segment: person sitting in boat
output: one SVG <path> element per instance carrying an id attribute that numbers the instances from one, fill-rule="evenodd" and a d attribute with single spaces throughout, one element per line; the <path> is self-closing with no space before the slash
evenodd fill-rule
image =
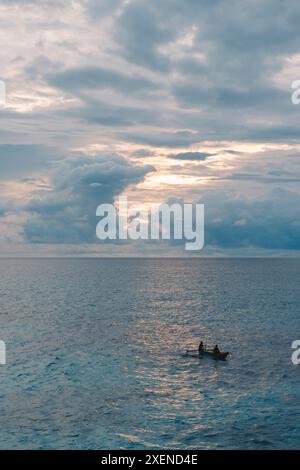
<path id="1" fill-rule="evenodd" d="M 201 341 L 198 348 L 199 352 L 199 353 L 204 351 L 204 345 L 202 341 Z"/>
<path id="2" fill-rule="evenodd" d="M 215 354 L 219 354 L 220 352 L 218 345 L 214 345 L 216 346 L 213 348 L 213 353 Z"/>

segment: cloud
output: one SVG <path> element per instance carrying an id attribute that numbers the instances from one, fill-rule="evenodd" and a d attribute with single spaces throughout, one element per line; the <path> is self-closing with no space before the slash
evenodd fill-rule
<path id="1" fill-rule="evenodd" d="M 92 21 L 97 21 L 98 19 L 113 13 L 117 10 L 117 8 L 121 6 L 123 2 L 123 0 L 87 0 L 86 5 L 85 3 L 86 9 Z"/>
<path id="2" fill-rule="evenodd" d="M 132 63 L 154 69 L 160 72 L 166 71 L 169 67 L 169 58 L 158 51 L 160 46 L 167 43 L 175 37 L 176 33 L 172 28 L 168 20 L 164 22 L 156 5 L 151 2 L 139 2 L 135 1 L 127 4 L 120 17 L 117 18 L 115 22 L 114 36 L 118 46 L 118 49 L 122 56 Z"/>
<path id="3" fill-rule="evenodd" d="M 151 165 L 141 166 L 134 165 L 121 156 L 114 155 L 99 155 L 95 157 L 80 155 L 69 157 L 56 166 L 51 178 L 52 190 L 41 192 L 39 198 L 35 198 L 24 208 L 30 215 L 24 227 L 25 239 L 32 243 L 87 243 L 96 241 L 95 231 L 97 222 L 96 213 L 97 206 L 102 203 L 112 203 L 115 197 L 123 191 L 130 185 L 140 183 L 147 173 L 155 170 Z"/>
<path id="4" fill-rule="evenodd" d="M 84 89 L 113 89 L 120 92 L 127 93 L 149 90 L 153 90 L 157 89 L 157 84 L 153 83 L 151 80 L 140 77 L 127 75 L 121 72 L 93 66 L 88 66 L 84 67 L 77 67 L 59 72 L 48 74 L 46 77 L 49 84 L 67 91 L 71 92 Z"/>
<path id="5" fill-rule="evenodd" d="M 167 147 L 171 148 L 182 147 L 187 147 L 193 143 L 201 141 L 202 137 L 197 133 L 189 131 L 162 132 L 159 131 L 155 132 L 148 131 L 148 133 L 142 132 L 137 133 L 133 132 L 128 132 L 120 134 L 121 138 L 128 141 L 144 145 L 150 145 L 154 147 Z"/>
<path id="6" fill-rule="evenodd" d="M 129 106 L 114 104 L 108 104 L 103 101 L 87 99 L 82 106 L 64 110 L 60 110 L 58 114 L 65 117 L 70 117 L 93 124 L 98 125 L 114 127 L 128 127 L 134 126 L 138 123 L 148 125 L 158 122 L 160 118 L 159 111 L 140 107 Z"/>
<path id="7" fill-rule="evenodd" d="M 218 84 L 214 87 L 210 86 L 202 86 L 197 84 L 186 82 L 182 83 L 177 83 L 173 88 L 173 94 L 181 104 L 190 107 L 197 107 L 201 105 L 235 109 L 236 108 L 252 108 L 259 109 L 269 107 L 273 105 L 290 108 L 290 90 L 283 91 L 274 87 L 268 87 L 248 86 L 238 90 L 237 86 L 224 88 Z"/>
<path id="8" fill-rule="evenodd" d="M 224 191 L 207 192 L 199 202 L 205 205 L 205 222 L 204 229 L 205 243 L 203 252 L 194 254 L 203 254 L 216 252 L 233 253 L 229 250 L 243 250 L 247 253 L 274 250 L 291 250 L 296 251 L 300 249 L 300 224 L 299 220 L 300 206 L 300 195 L 296 192 L 279 189 L 275 189 L 256 197 L 243 195 L 235 196 Z M 173 240 L 169 241 L 172 246 L 176 245 L 178 249 L 183 251 L 183 246 L 187 240 Z M 181 199 L 168 200 L 169 203 L 184 204 Z"/>
<path id="9" fill-rule="evenodd" d="M 0 0 L 0 5 L 6 5 L 11 6 L 18 5 L 22 6 L 27 5 L 31 5 L 40 6 L 41 8 L 45 7 L 49 7 L 62 5 L 67 2 L 65 1 L 67 0 L 43 0 L 42 5 L 39 0 Z"/>
<path id="10" fill-rule="evenodd" d="M 17 62 L 3 67 L 13 69 L 13 86 L 18 83 L 18 95 L 23 97 L 26 86 L 24 103 L 39 90 L 40 95 L 33 102 L 34 108 L 39 110 L 40 103 L 50 91 L 49 85 L 54 88 L 42 121 L 53 127 L 58 107 L 66 112 L 59 117 L 75 117 L 67 132 L 70 139 L 78 135 L 78 122 L 85 124 L 84 133 L 95 132 L 89 126 L 109 126 L 116 129 L 117 136 L 127 126 L 136 127 L 136 132 L 130 132 L 127 141 L 135 136 L 138 144 L 154 131 L 168 133 L 186 129 L 202 135 L 204 139 L 223 140 L 236 140 L 285 141 L 291 138 L 296 140 L 298 109 L 290 103 L 290 82 L 284 88 L 276 79 L 289 58 L 298 51 L 298 29 L 296 20 L 300 17 L 296 0 L 277 2 L 276 14 L 268 15 L 273 8 L 273 0 L 254 2 L 247 0 L 242 4 L 236 0 L 219 0 L 203 2 L 174 0 L 103 1 L 89 0 L 82 2 L 64 2 L 63 21 L 55 8 L 49 21 L 49 7 L 60 2 L 39 2 L 38 16 L 25 12 L 22 44 L 30 41 L 26 51 L 19 46 L 12 55 L 17 60 L 21 60 L 23 75 Z M 8 43 L 12 44 L 13 32 L 18 26 L 14 17 L 9 15 L 7 25 Z M 42 25 L 48 27 L 49 36 L 40 41 L 39 32 Z M 40 124 L 40 115 L 29 110 L 32 123 Z M 80 99 L 82 106 L 78 106 L 69 98 L 69 93 Z M 28 130 L 35 138 L 37 125 Z M 97 100 L 102 110 L 96 109 Z M 20 0 L 13 3 L 26 3 Z M 8 110 L 6 116 L 9 122 Z"/>
<path id="11" fill-rule="evenodd" d="M 136 150 L 130 154 L 134 157 L 152 157 L 156 155 L 155 152 L 148 150 L 150 149 L 145 149 L 141 148 L 141 149 Z"/>
<path id="12" fill-rule="evenodd" d="M 257 198 L 244 196 L 234 197 L 224 192 L 217 192 L 209 194 L 203 198 L 206 212 L 205 231 L 206 245 L 222 248 L 252 248 L 294 250 L 300 250 L 300 225 L 299 221 L 300 205 L 300 197 L 298 193 L 281 189 L 275 189 Z"/>
<path id="13" fill-rule="evenodd" d="M 50 166 L 50 162 L 59 159 L 60 157 L 57 149 L 48 147 L 43 145 L 31 144 L 0 144 L 0 180 L 7 180 L 20 178 L 29 174 L 35 173 Z"/>
<path id="14" fill-rule="evenodd" d="M 173 159 L 184 160 L 189 160 L 194 161 L 192 160 L 199 161 L 203 161 L 210 157 L 211 157 L 217 154 L 212 153 L 202 152 L 181 152 L 183 153 L 171 154 L 170 153 L 169 158 Z"/>
<path id="15" fill-rule="evenodd" d="M 11 201 L 9 217 L 20 200 L 26 206 L 28 218 L 24 231 L 26 240 L 33 243 L 51 241 L 65 243 L 93 240 L 95 207 L 102 200 L 110 201 L 128 185 L 138 184 L 153 167 L 136 167 L 136 159 L 153 155 L 159 173 L 147 185 L 133 189 L 139 201 L 151 193 L 164 198 L 166 189 L 172 185 L 176 194 L 198 199 L 200 192 L 204 191 L 208 204 L 208 236 L 214 246 L 269 246 L 268 224 L 283 247 L 293 246 L 297 215 L 289 205 L 298 210 L 297 196 L 281 196 L 286 204 L 279 212 L 281 226 L 276 224 L 274 204 L 279 205 L 279 193 L 265 193 L 269 187 L 293 188 L 298 191 L 299 107 L 291 105 L 291 74 L 299 75 L 299 28 L 300 12 L 298 0 L 281 1 L 195 0 L 66 0 L 2 0 L 1 5 L 3 36 L 2 79 L 7 82 L 7 106 L 0 109 L 1 129 L 0 161 L 1 201 Z M 73 149 L 105 148 L 109 154 L 93 158 L 85 155 L 69 156 Z M 132 162 L 115 155 L 115 149 L 122 149 Z M 271 144 L 278 153 L 270 156 L 263 150 Z M 295 152 L 293 163 L 282 149 Z M 24 203 L 32 192 L 35 196 L 29 204 Z"/>

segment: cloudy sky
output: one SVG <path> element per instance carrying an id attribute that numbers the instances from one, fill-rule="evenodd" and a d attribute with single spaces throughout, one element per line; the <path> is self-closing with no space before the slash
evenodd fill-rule
<path id="1" fill-rule="evenodd" d="M 300 78 L 300 43 L 299 38 L 300 6 L 297 0 L 120 0 L 1 0 L 0 4 L 1 64 L 0 79 L 6 83 L 6 104 L 0 107 L 0 255 L 179 255 L 184 254 L 183 244 L 169 243 L 102 243 L 96 240 L 96 207 L 103 202 L 112 202 L 123 193 L 135 204 L 151 206 L 169 200 L 204 203 L 206 214 L 204 255 L 224 256 L 239 255 L 297 255 L 300 251 L 300 107 L 291 103 L 292 81 Z"/>

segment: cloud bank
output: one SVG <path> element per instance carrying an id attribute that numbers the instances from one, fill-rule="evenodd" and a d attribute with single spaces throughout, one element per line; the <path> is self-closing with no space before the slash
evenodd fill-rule
<path id="1" fill-rule="evenodd" d="M 190 201 L 206 200 L 208 218 L 206 240 L 216 250 L 281 250 L 298 250 L 299 187 L 300 175 L 299 107 L 291 104 L 291 82 L 300 77 L 299 27 L 300 13 L 298 0 L 239 1 L 235 0 L 150 0 L 50 0 L 44 1 L 4 0 L 0 2 L 1 28 L 1 78 L 7 84 L 7 104 L 1 108 L 0 155 L 1 205 L 0 243 L 23 243 L 25 251 L 35 244 L 85 244 L 94 242 L 95 222 L 95 207 L 102 202 L 109 202 L 124 191 L 140 204 L 162 202 L 172 197 Z"/>

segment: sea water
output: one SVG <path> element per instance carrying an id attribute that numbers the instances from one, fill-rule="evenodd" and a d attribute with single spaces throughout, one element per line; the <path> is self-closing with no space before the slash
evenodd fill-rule
<path id="1" fill-rule="evenodd" d="M 169 448 L 192 449 L 300 449 L 300 366 L 293 365 L 291 343 L 300 337 L 300 259 L 200 259 L 0 259 L 0 339 L 6 343 L 6 365 L 0 365 L 0 449 L 164 449 Z M 222 351 L 231 351 L 228 360 L 222 363 L 209 357 L 201 359 L 188 357 L 184 353 L 185 349 L 197 347 L 200 340 L 211 347 L 217 343 Z"/>

